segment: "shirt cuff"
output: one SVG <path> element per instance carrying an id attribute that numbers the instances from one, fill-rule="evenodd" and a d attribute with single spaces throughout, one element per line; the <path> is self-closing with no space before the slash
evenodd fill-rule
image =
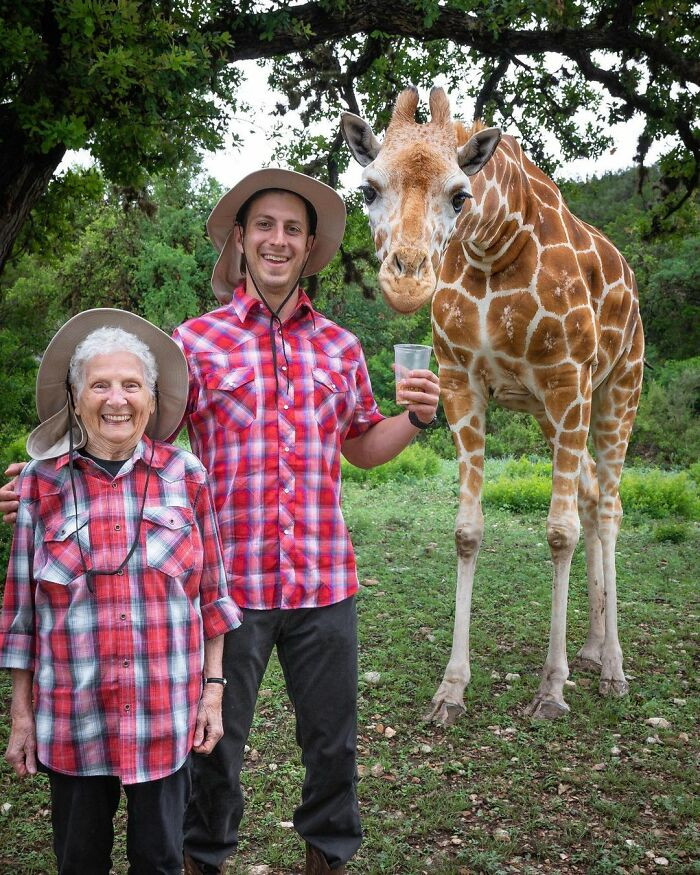
<path id="1" fill-rule="evenodd" d="M 22 669 L 34 671 L 35 667 L 35 640 L 33 635 L 6 632 L 0 635 L 0 667 L 10 669 Z"/>
<path id="2" fill-rule="evenodd" d="M 202 606 L 202 617 L 204 633 L 204 637 L 208 639 L 216 637 L 238 627 L 241 622 L 241 614 L 238 607 L 230 596 L 227 596 Z"/>
<path id="3" fill-rule="evenodd" d="M 360 436 L 365 433 L 368 429 L 386 418 L 378 409 L 377 409 L 366 417 L 354 419 L 344 438 L 345 439 L 352 439 Z"/>

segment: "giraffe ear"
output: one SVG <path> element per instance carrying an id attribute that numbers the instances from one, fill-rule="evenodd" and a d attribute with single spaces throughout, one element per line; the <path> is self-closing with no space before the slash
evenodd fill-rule
<path id="1" fill-rule="evenodd" d="M 363 166 L 370 164 L 378 155 L 382 144 L 377 140 L 370 127 L 363 119 L 353 113 L 343 112 L 341 115 L 340 126 L 342 134 L 354 158 Z"/>
<path id="2" fill-rule="evenodd" d="M 480 170 L 492 156 L 501 138 L 501 131 L 497 128 L 487 128 L 476 133 L 462 146 L 457 151 L 457 162 L 466 175 L 471 176 Z"/>

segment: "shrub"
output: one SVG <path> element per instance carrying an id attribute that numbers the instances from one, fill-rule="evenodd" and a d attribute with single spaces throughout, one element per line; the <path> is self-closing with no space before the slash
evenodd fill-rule
<path id="1" fill-rule="evenodd" d="M 659 464 L 674 465 L 691 465 L 700 458 L 700 364 L 700 356 L 682 361 L 669 362 L 659 369 L 654 371 L 643 392 L 630 445 L 630 452 L 652 458 Z"/>
<path id="2" fill-rule="evenodd" d="M 695 481 L 685 472 L 673 474 L 654 469 L 645 471 L 631 470 L 624 471 L 620 487 L 620 497 L 625 512 L 640 514 L 656 519 L 675 517 L 691 520 L 700 518 L 700 495 Z M 485 482 L 482 503 L 520 512 L 525 512 L 548 509 L 551 496 L 551 461 L 522 458 L 507 460 L 496 478 Z"/>
<path id="3" fill-rule="evenodd" d="M 653 470 L 644 473 L 633 471 L 624 472 L 620 488 L 620 497 L 625 511 L 641 513 L 654 519 L 662 519 L 669 516 L 677 516 L 686 519 L 700 519 L 700 499 L 696 485 L 686 473 L 670 474 L 657 470 Z"/>
<path id="4" fill-rule="evenodd" d="M 441 458 L 451 460 L 456 460 L 456 450 L 450 429 L 446 427 L 437 427 L 426 432 L 424 441 L 427 446 Z"/>
<path id="5" fill-rule="evenodd" d="M 349 463 L 346 459 L 342 459 L 342 476 L 346 481 L 350 481 L 375 485 L 391 480 L 415 480 L 436 474 L 439 468 L 439 460 L 436 454 L 427 446 L 415 443 L 410 445 L 391 461 L 371 469 L 364 469 L 358 468 Z"/>
<path id="6" fill-rule="evenodd" d="M 670 522 L 657 525 L 654 531 L 654 540 L 662 542 L 680 543 L 688 539 L 690 533 L 688 525 L 683 523 L 678 523 Z"/>
<path id="7" fill-rule="evenodd" d="M 694 463 L 688 468 L 688 473 L 691 479 L 700 487 L 700 461 Z"/>
<path id="8" fill-rule="evenodd" d="M 548 444 L 537 422 L 530 414 L 506 410 L 492 405 L 487 411 L 486 432 L 486 455 L 491 456 L 518 456 L 525 454 L 547 455 L 548 450 Z"/>
<path id="9" fill-rule="evenodd" d="M 551 494 L 551 481 L 534 473 L 533 475 L 516 477 L 502 476 L 496 480 L 485 484 L 483 494 L 483 505 L 490 505 L 518 512 L 528 512 L 538 510 L 546 510 L 549 506 Z"/>

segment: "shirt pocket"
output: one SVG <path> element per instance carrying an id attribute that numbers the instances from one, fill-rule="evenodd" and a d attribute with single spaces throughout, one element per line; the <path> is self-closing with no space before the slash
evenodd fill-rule
<path id="1" fill-rule="evenodd" d="M 59 522 L 48 524 L 45 531 L 43 549 L 37 552 L 35 561 L 34 576 L 37 581 L 68 585 L 85 574 L 81 558 L 81 547 L 86 566 L 90 568 L 89 514 L 84 512 L 77 515 L 73 514 Z"/>
<path id="2" fill-rule="evenodd" d="M 340 372 L 328 371 L 318 368 L 313 368 L 312 373 L 314 384 L 314 399 L 315 417 L 319 425 L 326 431 L 331 432 L 343 429 L 348 409 L 348 381 Z"/>
<path id="3" fill-rule="evenodd" d="M 255 420 L 257 413 L 257 396 L 255 386 L 255 369 L 251 366 L 224 371 L 220 370 L 207 374 L 205 382 L 208 398 L 208 405 L 212 407 L 218 423 L 225 428 L 240 430 L 247 428 Z"/>
<path id="4" fill-rule="evenodd" d="M 195 536 L 196 529 L 191 509 L 182 507 L 161 506 L 144 508 L 143 518 L 146 529 L 146 559 L 148 566 L 170 577 L 188 575 L 193 571 L 202 567 L 202 552 L 199 538 Z"/>

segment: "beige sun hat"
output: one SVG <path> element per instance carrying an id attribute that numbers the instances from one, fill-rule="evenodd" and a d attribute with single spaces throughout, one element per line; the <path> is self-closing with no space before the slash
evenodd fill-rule
<path id="1" fill-rule="evenodd" d="M 317 214 L 317 226 L 313 244 L 303 273 L 305 277 L 315 274 L 325 267 L 335 255 L 342 241 L 345 229 L 346 213 L 345 204 L 336 191 L 329 186 L 304 174 L 280 168 L 265 168 L 247 175 L 222 197 L 212 211 L 207 222 L 207 233 L 216 250 L 220 253 L 212 274 L 211 283 L 215 295 L 220 302 L 226 304 L 231 300 L 233 290 L 243 281 L 244 275 L 241 264 L 241 254 L 235 246 L 233 231 L 236 216 L 247 200 L 257 193 L 267 189 L 281 189 L 297 194 L 311 203 Z"/>
<path id="2" fill-rule="evenodd" d="M 185 411 L 189 387 L 187 364 L 183 352 L 171 337 L 148 321 L 130 312 L 114 308 L 98 308 L 84 311 L 68 320 L 56 333 L 47 347 L 41 361 L 36 380 L 36 405 L 41 424 L 27 438 L 27 451 L 33 459 L 52 459 L 69 451 L 69 415 L 67 395 L 67 378 L 70 361 L 78 344 L 94 330 L 105 327 L 120 328 L 138 337 L 151 350 L 157 365 L 158 410 L 150 416 L 145 432 L 149 437 L 158 440 L 170 437 L 180 425 Z M 74 449 L 82 448 L 87 440 L 87 434 L 78 417 L 74 417 Z"/>

